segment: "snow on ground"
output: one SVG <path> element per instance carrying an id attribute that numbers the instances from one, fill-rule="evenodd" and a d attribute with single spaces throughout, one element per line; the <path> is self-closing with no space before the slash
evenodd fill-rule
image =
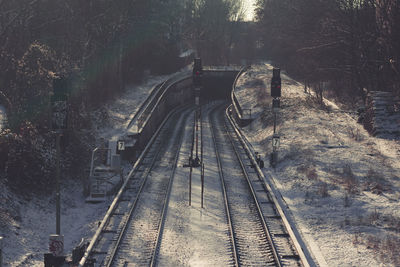
<path id="1" fill-rule="evenodd" d="M 0 131 L 1 131 L 5 122 L 6 118 L 6 111 L 4 106 L 0 105 Z"/>
<path id="2" fill-rule="evenodd" d="M 191 68 L 188 66 L 176 73 L 168 75 L 158 76 L 149 76 L 141 85 L 128 86 L 125 93 L 109 103 L 106 104 L 95 112 L 95 116 L 97 128 L 96 136 L 105 140 L 110 140 L 115 138 L 124 134 L 131 119 L 138 110 L 140 106 L 146 99 L 151 90 L 158 84 L 179 73 L 185 73 Z"/>
<path id="3" fill-rule="evenodd" d="M 49 235 L 55 233 L 55 196 L 47 197 L 40 197 L 28 199 L 16 196 L 11 192 L 4 190 L 5 186 L 0 184 L 0 227 L 0 236 L 4 236 L 3 245 L 3 263 L 5 267 L 11 266 L 26 267 L 43 266 L 43 254 L 48 252 L 48 245 Z M 98 223 L 104 216 L 111 199 L 107 202 L 99 204 L 93 204 L 85 203 L 85 199 L 82 194 L 82 185 L 63 183 L 61 196 L 62 200 L 61 232 L 64 236 L 64 250 L 66 254 L 70 254 L 73 248 L 78 245 L 83 236 L 88 242 L 97 229 Z M 173 75 L 163 75 L 165 76 L 150 77 L 141 85 L 128 86 L 124 94 L 95 112 L 97 130 L 95 134 L 97 140 L 108 140 L 123 133 L 131 118 L 146 98 L 152 87 Z M 7 214 L 5 207 L 13 207 L 14 214 Z M 185 72 L 190 67 L 185 67 L 179 73 Z M 101 119 L 101 113 L 106 113 L 105 119 Z"/>
<path id="4" fill-rule="evenodd" d="M 186 124 L 186 128 L 183 145 L 181 149 L 177 168 L 172 187 L 168 211 L 163 233 L 163 237 L 158 258 L 158 266 L 228 266 L 231 258 L 231 252 L 230 247 L 226 245 L 230 243 L 228 232 L 221 186 L 214 149 L 212 141 L 210 125 L 205 115 L 203 124 L 204 130 L 204 157 L 203 161 L 206 167 L 205 171 L 204 186 L 204 208 L 201 208 L 201 176 L 199 168 L 193 168 L 192 185 L 192 202 L 190 207 L 188 203 L 189 196 L 188 187 L 189 168 L 181 167 L 187 163 L 190 154 L 192 135 L 191 136 L 192 123 Z M 209 110 L 202 113 L 207 114 Z"/>
<path id="5" fill-rule="evenodd" d="M 400 163 L 399 158 L 400 144 L 395 141 L 371 137 L 353 118 L 325 99 L 326 108 L 322 108 L 308 95 L 303 93 L 303 86 L 282 73 L 282 110 L 279 119 L 278 129 L 281 135 L 280 159 L 276 170 L 265 168 L 267 177 L 272 177 L 295 219 L 297 226 L 321 265 L 325 262 L 330 266 L 399 266 L 400 230 Z M 212 191 L 218 191 L 219 181 L 213 180 L 217 175 L 216 166 L 213 158 L 204 158 L 210 167 L 206 172 L 205 210 L 199 208 L 199 175 L 195 171 L 193 185 L 193 206 L 189 209 L 184 205 L 184 196 L 171 194 L 171 200 L 178 200 L 168 209 L 171 216 L 166 222 L 165 239 L 160 250 L 160 259 L 168 265 L 177 252 L 184 250 L 185 254 L 173 263 L 196 266 L 218 264 L 225 261 L 223 257 L 217 262 L 211 257 L 204 259 L 212 251 L 224 257 L 225 248 L 213 240 L 213 234 L 224 235 L 219 195 Z M 54 196 L 26 200 L 4 190 L 0 190 L 1 205 L 7 205 L 16 211 L 16 216 L 6 216 L 0 212 L 0 235 L 5 236 L 4 260 L 5 266 L 43 266 L 43 253 L 47 252 L 48 237 L 55 232 L 55 205 Z M 244 108 L 251 108 L 255 121 L 244 130 L 257 151 L 267 156 L 271 152 L 272 118 L 270 111 L 271 100 L 265 90 L 270 81 L 272 66 L 254 66 L 239 80 L 238 97 Z M 98 221 L 102 219 L 109 203 L 95 204 L 85 204 L 80 185 L 66 184 L 62 185 L 62 233 L 65 237 L 65 251 L 69 253 L 82 237 L 91 237 L 96 229 Z M 130 87 L 125 94 L 99 111 L 106 113 L 106 120 L 100 120 L 96 135 L 107 140 L 120 134 L 126 127 L 132 114 L 137 110 L 153 86 L 167 77 L 153 77 L 140 86 Z M 172 240 L 181 233 L 188 234 L 187 239 L 181 236 L 177 244 L 166 246 L 168 240 Z M 175 181 L 178 186 L 184 186 L 184 170 L 178 169 L 178 173 L 183 179 Z M 205 143 L 206 154 L 212 155 L 213 148 Z M 186 221 L 178 221 L 182 213 Z"/>
<path id="6" fill-rule="evenodd" d="M 1 235 L 5 238 L 4 242 L 3 259 L 4 266 L 43 266 L 43 254 L 48 252 L 48 245 L 49 235 L 56 233 L 55 216 L 55 197 L 44 197 L 28 199 L 23 199 L 8 192 L 3 192 L 2 199 L 7 199 L 18 211 L 20 218 L 9 219 L 8 224 L 0 226 Z M 97 227 L 97 223 L 104 215 L 104 211 L 107 207 L 108 203 L 94 204 L 87 204 L 82 194 L 82 190 L 79 185 L 63 184 L 61 193 L 62 199 L 61 228 L 61 232 L 64 236 L 64 252 L 71 253 L 72 249 L 80 242 L 81 238 L 93 235 Z"/>
<path id="7" fill-rule="evenodd" d="M 399 141 L 371 137 L 355 119 L 338 108 L 334 103 L 324 99 L 324 107 L 317 103 L 314 97 L 304 93 L 304 86 L 281 73 L 282 85 L 281 111 L 278 117 L 278 131 L 281 137 L 278 164 L 275 170 L 267 167 L 265 171 L 266 177 L 272 178 L 275 187 L 279 190 L 295 219 L 298 228 L 321 265 L 336 266 L 400 266 L 400 145 Z M 254 66 L 238 80 L 237 96 L 243 108 L 251 108 L 254 121 L 245 128 L 245 133 L 255 149 L 263 155 L 267 166 L 272 148 L 271 141 L 273 130 L 273 117 L 271 113 L 270 80 L 272 76 L 272 65 L 267 64 Z"/>

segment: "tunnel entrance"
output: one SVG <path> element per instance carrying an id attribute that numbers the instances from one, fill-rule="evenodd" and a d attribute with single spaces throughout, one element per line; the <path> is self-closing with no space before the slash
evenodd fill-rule
<path id="1" fill-rule="evenodd" d="M 240 71 L 232 70 L 234 71 L 218 70 L 204 70 L 202 81 L 202 85 L 203 85 L 201 94 L 201 98 L 206 101 L 221 99 L 226 99 L 226 100 L 230 99 L 233 84 L 237 75 Z"/>

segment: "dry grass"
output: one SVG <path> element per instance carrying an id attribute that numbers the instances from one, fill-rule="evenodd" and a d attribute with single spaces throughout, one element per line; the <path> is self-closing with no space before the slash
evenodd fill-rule
<path id="1" fill-rule="evenodd" d="M 382 217 L 382 219 L 385 224 L 385 228 L 387 228 L 387 229 L 395 232 L 400 233 L 400 218 L 392 215 L 386 215 Z"/>
<path id="2" fill-rule="evenodd" d="M 253 87 L 256 91 L 257 99 L 257 105 L 255 106 L 266 106 L 270 105 L 272 101 L 269 96 L 269 92 L 267 92 L 267 88 L 262 80 L 258 79 L 255 79 L 253 86 Z"/>
<path id="3" fill-rule="evenodd" d="M 389 191 L 389 187 L 383 175 L 372 169 L 369 169 L 369 170 L 365 178 L 366 181 L 363 184 L 363 188 L 361 188 L 365 191 L 369 191 L 376 194 L 381 194 L 386 191 Z"/>
<path id="4" fill-rule="evenodd" d="M 372 235 L 363 236 L 359 233 L 355 233 L 353 237 L 353 245 L 364 245 L 368 249 L 372 250 L 379 258 L 383 262 L 388 265 L 391 264 L 395 266 L 400 266 L 400 239 L 398 236 L 388 235 L 384 237 L 380 237 Z"/>
<path id="5" fill-rule="evenodd" d="M 325 182 L 320 180 L 316 169 L 315 166 L 309 165 L 302 165 L 297 167 L 297 172 L 302 173 L 311 181 L 316 185 L 316 190 L 312 193 L 308 191 L 306 193 L 304 202 L 307 203 L 311 203 L 313 200 L 313 195 L 323 197 L 328 197 L 330 196 L 328 188 L 328 184 Z"/>
<path id="6" fill-rule="evenodd" d="M 304 203 L 307 204 L 312 204 L 314 199 L 313 195 L 312 194 L 312 193 L 307 190 L 304 197 Z"/>
<path id="7" fill-rule="evenodd" d="M 352 240 L 354 246 L 361 244 L 362 240 L 361 234 L 360 232 L 356 232 L 353 236 L 353 242 Z"/>
<path id="8" fill-rule="evenodd" d="M 363 141 L 364 139 L 364 138 L 361 134 L 361 133 L 359 129 L 349 128 L 348 131 L 348 135 L 353 139 L 358 142 Z"/>
<path id="9" fill-rule="evenodd" d="M 308 179 L 312 180 L 316 180 L 318 179 L 318 175 L 315 168 L 313 167 L 312 167 L 307 170 L 306 171 L 306 175 Z"/>
<path id="10" fill-rule="evenodd" d="M 359 232 L 355 233 L 353 237 L 353 245 L 363 245 L 372 250 L 380 257 L 383 262 L 391 263 L 396 266 L 400 266 L 400 229 L 400 218 L 392 215 L 384 215 L 375 210 L 374 211 L 364 216 L 360 216 L 358 221 L 352 221 L 350 225 L 357 226 L 362 226 L 382 230 L 386 233 L 384 237 L 379 230 L 375 235 L 364 233 L 364 235 Z"/>
<path id="11" fill-rule="evenodd" d="M 319 195 L 324 198 L 330 196 L 328 190 L 328 185 L 326 183 L 322 182 L 318 185 L 318 189 L 317 191 L 318 195 Z"/>
<path id="12" fill-rule="evenodd" d="M 319 99 L 319 98 L 314 95 L 307 95 L 307 96 L 305 100 L 305 106 L 311 108 L 309 109 L 314 109 L 321 110 L 321 109 L 325 111 L 329 111 L 329 107 L 323 102 L 321 103 Z"/>
<path id="13" fill-rule="evenodd" d="M 280 152 L 281 156 L 281 161 L 288 160 L 292 160 L 297 162 L 295 163 L 299 163 L 301 162 L 307 169 L 309 165 L 310 167 L 310 162 L 312 162 L 315 155 L 315 151 L 311 150 L 313 149 L 306 148 L 300 143 L 294 143 L 290 145 L 288 149 L 281 149 Z"/>
<path id="14" fill-rule="evenodd" d="M 381 215 L 378 213 L 376 209 L 375 208 L 374 212 L 371 213 L 367 218 L 368 221 L 370 225 L 375 225 L 377 224 L 379 220 Z"/>
<path id="15" fill-rule="evenodd" d="M 272 114 L 272 111 L 271 113 L 270 108 L 266 108 L 262 113 L 261 112 L 260 119 L 264 127 L 270 126 L 273 125 L 274 117 Z"/>
<path id="16" fill-rule="evenodd" d="M 343 167 L 342 176 L 344 184 L 346 191 L 350 194 L 355 194 L 359 193 L 359 183 L 356 176 L 354 174 L 350 165 L 345 165 L 347 166 Z"/>
<path id="17" fill-rule="evenodd" d="M 297 169 L 298 173 L 302 173 L 310 180 L 318 181 L 318 174 L 316 170 L 315 166 L 311 165 L 310 163 L 306 163 L 306 164 L 301 165 L 297 167 Z"/>
<path id="18" fill-rule="evenodd" d="M 348 194 L 345 194 L 345 196 L 343 200 L 344 207 L 350 207 L 352 203 L 352 200 Z"/>

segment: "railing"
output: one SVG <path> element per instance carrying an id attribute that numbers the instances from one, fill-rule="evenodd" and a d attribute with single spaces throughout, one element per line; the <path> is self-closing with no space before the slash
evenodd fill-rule
<path id="1" fill-rule="evenodd" d="M 162 86 L 166 81 L 163 82 L 158 84 L 154 86 L 151 90 L 150 94 L 146 99 L 141 105 L 137 112 L 135 113 L 133 117 L 129 123 L 127 127 L 128 129 L 132 127 L 135 123 L 137 123 L 138 118 L 139 118 L 150 104 L 153 101 L 151 101 L 160 90 L 160 89 Z"/>
<path id="2" fill-rule="evenodd" d="M 158 84 L 152 89 L 150 94 L 146 101 L 143 103 L 132 119 L 128 126 L 128 129 L 135 125 L 137 126 L 138 133 L 142 127 L 143 127 L 144 123 L 149 116 L 149 114 L 154 108 L 157 104 L 160 97 L 169 87 L 179 81 L 179 77 L 186 76 L 189 74 L 184 73 L 180 74 L 174 76 L 159 84 Z"/>
<path id="3" fill-rule="evenodd" d="M 111 150 L 108 148 L 102 148 L 96 147 L 92 152 L 91 162 L 90 171 L 90 177 L 94 176 L 93 175 L 95 164 L 96 160 L 100 159 L 96 157 L 96 154 L 101 153 L 107 153 L 105 157 L 103 159 L 105 163 L 102 164 L 106 165 L 106 163 L 110 163 L 111 165 Z"/>
<path id="4" fill-rule="evenodd" d="M 235 114 L 235 118 L 236 118 L 240 121 L 238 121 L 241 126 L 245 124 L 249 120 L 251 120 L 251 110 L 247 109 L 243 110 L 241 107 L 239 102 L 235 94 L 235 90 L 237 82 L 240 76 L 246 71 L 250 68 L 250 66 L 246 66 L 241 69 L 236 77 L 232 87 L 231 98 L 233 106 L 233 113 Z M 244 114 L 245 115 L 247 115 L 250 114 L 250 118 L 245 118 Z M 246 111 L 245 113 L 243 112 Z"/>
<path id="5" fill-rule="evenodd" d="M 138 129 L 140 132 L 140 129 L 144 127 L 149 120 L 155 110 L 166 95 L 166 94 L 172 86 L 183 81 L 187 79 L 191 79 L 191 76 L 183 76 L 185 77 L 180 76 L 178 77 L 174 77 L 170 79 L 169 79 L 162 84 L 159 91 L 156 96 L 152 99 L 151 104 L 146 107 L 146 109 L 141 115 L 138 119 Z"/>

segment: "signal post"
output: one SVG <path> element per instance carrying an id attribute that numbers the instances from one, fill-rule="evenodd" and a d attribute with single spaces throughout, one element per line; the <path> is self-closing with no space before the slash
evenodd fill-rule
<path id="1" fill-rule="evenodd" d="M 195 58 L 194 60 L 193 73 L 193 78 L 194 94 L 196 110 L 195 113 L 195 123 L 196 141 L 195 139 L 196 147 L 196 155 L 194 161 L 192 162 L 192 166 L 195 167 L 199 167 L 201 163 L 200 164 L 199 151 L 199 123 L 201 120 L 201 111 L 200 100 L 203 74 L 202 63 L 200 58 Z"/>
<path id="2" fill-rule="evenodd" d="M 194 123 L 194 137 L 193 135 L 195 146 L 195 156 L 193 160 L 193 151 L 194 147 L 192 147 L 191 155 L 189 159 L 190 174 L 189 177 L 189 205 L 191 205 L 192 181 L 192 168 L 201 167 L 201 207 L 203 208 L 204 182 L 204 171 L 203 155 L 202 141 L 200 146 L 201 160 L 199 154 L 199 132 L 201 141 L 202 139 L 202 125 L 201 104 L 201 100 L 200 102 L 202 84 L 203 72 L 202 63 L 200 58 L 195 58 L 194 61 L 192 78 L 193 80 L 195 112 Z"/>
<path id="3" fill-rule="evenodd" d="M 61 266 L 65 263 L 64 248 L 64 237 L 61 233 L 61 206 L 60 183 L 60 168 L 61 148 L 60 143 L 65 131 L 67 128 L 68 103 L 67 102 L 69 89 L 70 85 L 65 77 L 60 77 L 53 80 L 53 95 L 51 100 L 52 104 L 52 129 L 56 139 L 56 212 L 56 234 L 51 234 L 49 238 L 49 253 L 44 254 L 44 266 L 55 267 Z"/>
<path id="4" fill-rule="evenodd" d="M 280 68 L 274 68 L 273 71 L 273 76 L 271 80 L 271 96 L 273 97 L 272 104 L 272 110 L 274 117 L 274 124 L 273 131 L 272 146 L 273 150 L 271 154 L 270 161 L 272 167 L 275 167 L 277 163 L 278 157 L 278 149 L 280 145 L 280 135 L 278 134 L 276 130 L 277 120 L 277 114 L 279 113 L 280 109 L 281 86 Z"/>

